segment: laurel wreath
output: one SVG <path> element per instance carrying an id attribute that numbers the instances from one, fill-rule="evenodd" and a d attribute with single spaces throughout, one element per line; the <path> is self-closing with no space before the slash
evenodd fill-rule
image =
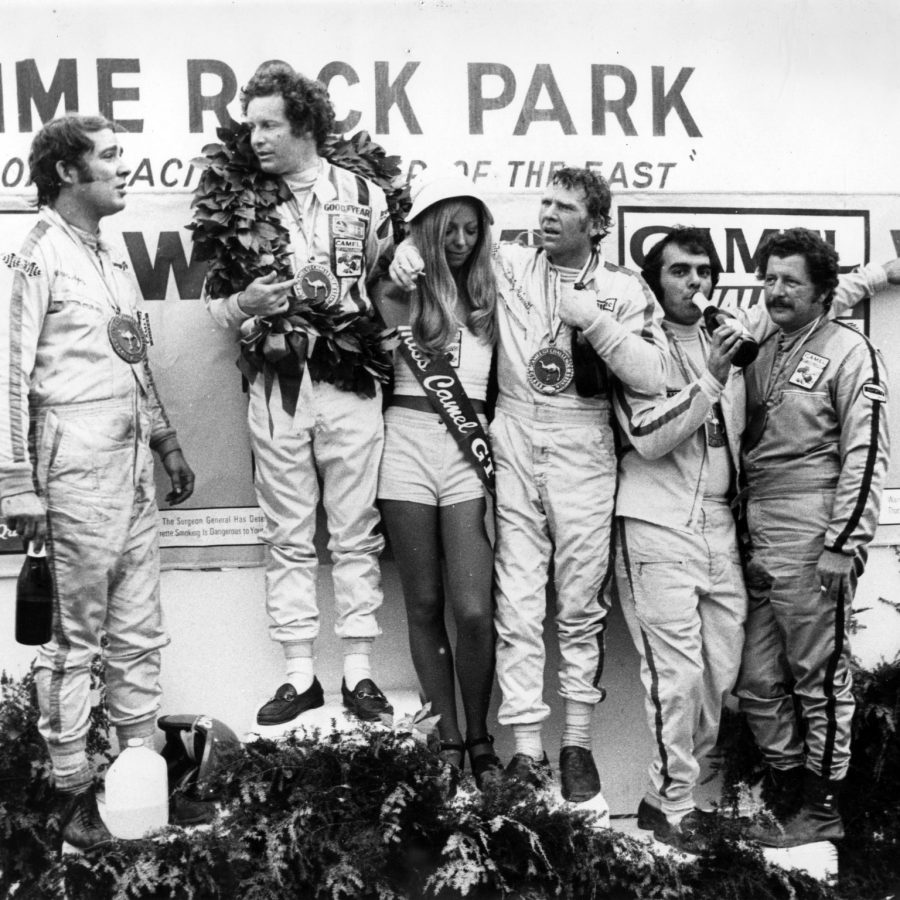
<path id="1" fill-rule="evenodd" d="M 192 201 L 193 221 L 188 225 L 198 258 L 208 262 L 205 291 L 211 297 L 225 297 L 243 290 L 256 278 L 274 271 L 281 281 L 294 277 L 288 234 L 277 208 L 292 196 L 283 178 L 260 171 L 250 140 L 250 127 L 243 122 L 217 128 L 219 143 L 208 144 L 191 164 L 203 170 Z M 293 415 L 303 373 L 308 370 L 311 377 L 372 398 L 377 382 L 386 382 L 390 376 L 390 357 L 384 330 L 378 321 L 358 313 L 336 312 L 320 300 L 308 300 L 284 314 L 249 320 L 241 335 L 240 371 L 251 381 L 262 371 L 271 379 L 276 373 L 280 381 L 284 409 Z M 400 158 L 388 155 L 364 130 L 348 138 L 330 136 L 321 154 L 332 163 L 370 180 L 385 191 L 396 239 L 403 237 L 403 219 L 410 206 L 408 186 L 400 184 Z"/>

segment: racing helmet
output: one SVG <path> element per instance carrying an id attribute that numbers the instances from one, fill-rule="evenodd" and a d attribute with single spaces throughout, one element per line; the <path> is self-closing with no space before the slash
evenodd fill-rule
<path id="1" fill-rule="evenodd" d="M 158 721 L 158 727 L 164 732 L 166 740 L 160 755 L 166 760 L 173 818 L 184 822 L 209 821 L 214 817 L 213 801 L 217 799 L 217 793 L 211 783 L 212 776 L 221 765 L 223 757 L 241 746 L 241 742 L 233 731 L 222 722 L 207 715 L 182 714 L 162 716 Z"/>

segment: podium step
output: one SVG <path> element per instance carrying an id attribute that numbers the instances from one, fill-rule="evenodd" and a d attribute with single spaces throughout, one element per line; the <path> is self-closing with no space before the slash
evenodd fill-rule
<path id="1" fill-rule="evenodd" d="M 838 875 L 838 855 L 836 846 L 831 841 L 822 841 L 789 848 L 761 848 L 766 861 L 781 868 L 804 870 L 812 877 L 830 884 L 836 883 Z"/>
<path id="2" fill-rule="evenodd" d="M 256 723 L 255 714 L 241 738 L 244 743 L 260 738 L 276 740 L 293 731 L 302 731 L 311 732 L 317 729 L 324 732 L 331 732 L 334 728 L 339 732 L 350 732 L 359 726 L 360 721 L 345 709 L 340 691 L 325 693 L 323 706 L 303 713 L 294 719 L 281 725 L 265 726 Z M 407 715 L 412 716 L 421 708 L 421 703 L 417 692 L 408 690 L 386 690 L 385 694 L 394 709 L 394 722 Z M 262 698 L 257 708 L 266 702 L 267 698 Z"/>

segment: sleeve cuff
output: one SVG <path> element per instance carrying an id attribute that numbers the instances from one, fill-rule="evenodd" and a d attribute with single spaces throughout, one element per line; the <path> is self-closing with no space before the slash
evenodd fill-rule
<path id="1" fill-rule="evenodd" d="M 719 381 L 706 369 L 700 377 L 699 384 L 704 394 L 713 402 L 719 399 L 724 389 L 725 385 Z"/>
<path id="2" fill-rule="evenodd" d="M 5 476 L 0 484 L 0 499 L 28 493 L 34 493 L 34 487 L 31 472 L 13 473 Z"/>
<path id="3" fill-rule="evenodd" d="M 161 458 L 173 451 L 181 449 L 177 436 L 174 432 L 168 431 L 162 435 L 151 439 L 151 449 Z"/>
<path id="4" fill-rule="evenodd" d="M 872 293 L 885 289 L 888 285 L 888 278 L 887 273 L 882 264 L 876 263 L 870 263 L 865 266 L 861 270 Z"/>

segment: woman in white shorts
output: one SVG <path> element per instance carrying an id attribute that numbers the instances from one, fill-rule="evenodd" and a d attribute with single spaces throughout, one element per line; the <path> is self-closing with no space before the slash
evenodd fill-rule
<path id="1" fill-rule="evenodd" d="M 378 488 L 381 510 L 401 579 L 407 612 L 411 653 L 424 698 L 439 717 L 438 727 L 444 760 L 461 771 L 467 750 L 477 785 L 501 770 L 486 726 L 496 660 L 492 596 L 493 554 L 485 526 L 486 494 L 473 463 L 467 460 L 399 352 L 395 352 L 394 394 L 385 414 L 385 443 Z M 491 260 L 491 215 L 471 182 L 459 175 L 425 178 L 413 187 L 413 205 L 406 219 L 426 267 L 416 290 L 408 294 L 387 281 L 379 285 L 382 311 L 389 325 L 408 324 L 419 350 L 429 359 L 445 354 L 486 429 L 485 400 L 495 338 L 496 287 Z M 457 638 L 453 649 L 445 625 L 445 602 L 453 612 Z M 464 741 L 457 714 L 454 658 L 466 727 Z"/>

